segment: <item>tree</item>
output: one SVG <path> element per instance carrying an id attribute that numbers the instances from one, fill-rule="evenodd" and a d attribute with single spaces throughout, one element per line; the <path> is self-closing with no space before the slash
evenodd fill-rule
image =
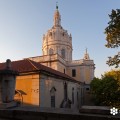
<path id="1" fill-rule="evenodd" d="M 96 105 L 100 105 L 102 103 L 101 92 L 102 88 L 101 83 L 101 79 L 97 78 L 94 78 L 91 82 L 90 86 L 92 95 L 93 95 L 93 98 Z"/>
<path id="2" fill-rule="evenodd" d="M 120 83 L 119 85 L 120 81 L 120 70 L 114 71 L 116 70 L 112 70 L 112 71 L 107 72 L 103 75 L 102 75 L 101 79 L 97 78 L 94 78 L 90 85 L 91 87 L 91 91 L 93 95 L 94 99 L 96 105 L 102 105 L 113 106 L 120 107 Z"/>
<path id="3" fill-rule="evenodd" d="M 118 70 L 112 70 L 108 72 L 106 72 L 105 71 L 104 76 L 111 76 L 112 77 L 120 83 L 120 69 Z"/>
<path id="4" fill-rule="evenodd" d="M 117 10 L 112 10 L 111 15 L 109 15 L 110 21 L 108 23 L 108 27 L 105 28 L 106 39 L 107 43 L 105 46 L 108 48 L 118 48 L 120 45 L 120 9 L 115 9 Z M 108 57 L 109 59 L 107 62 L 108 65 L 111 66 L 115 65 L 115 67 L 119 67 L 120 61 L 120 53 L 119 51 L 117 55 L 116 53 L 116 55 L 112 57 Z"/>

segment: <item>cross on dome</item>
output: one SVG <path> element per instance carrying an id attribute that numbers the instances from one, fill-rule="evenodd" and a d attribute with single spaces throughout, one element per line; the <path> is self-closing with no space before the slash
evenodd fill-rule
<path id="1" fill-rule="evenodd" d="M 56 2 L 56 9 L 58 9 L 58 2 Z"/>
<path id="2" fill-rule="evenodd" d="M 56 10 L 54 14 L 54 26 L 56 27 L 61 26 L 61 18 L 58 8 L 58 2 L 56 2 Z"/>

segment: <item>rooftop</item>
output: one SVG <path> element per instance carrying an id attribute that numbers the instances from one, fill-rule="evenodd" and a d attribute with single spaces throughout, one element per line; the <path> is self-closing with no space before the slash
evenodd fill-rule
<path id="1" fill-rule="evenodd" d="M 53 75 L 58 78 L 58 77 L 63 79 L 68 80 L 72 82 L 79 82 L 77 81 L 71 77 L 65 74 L 53 69 L 43 65 L 37 62 L 35 62 L 29 59 L 22 59 L 24 60 L 12 61 L 11 64 L 11 69 L 16 71 L 20 73 L 18 74 L 33 72 L 41 72 L 45 74 L 48 74 L 53 76 Z M 0 70 L 1 70 L 5 69 L 6 65 L 5 63 L 0 63 Z"/>

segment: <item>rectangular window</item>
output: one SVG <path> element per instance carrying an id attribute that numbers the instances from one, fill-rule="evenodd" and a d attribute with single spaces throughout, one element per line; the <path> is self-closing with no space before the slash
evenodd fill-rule
<path id="1" fill-rule="evenodd" d="M 55 96 L 51 96 L 51 107 L 53 107 L 54 109 L 55 105 Z"/>
<path id="2" fill-rule="evenodd" d="M 72 88 L 72 104 L 74 104 L 74 88 Z"/>
<path id="3" fill-rule="evenodd" d="M 79 99 L 78 94 L 78 90 L 77 92 L 77 103 Z"/>
<path id="4" fill-rule="evenodd" d="M 74 69 L 72 69 L 72 77 L 76 77 L 76 70 Z"/>
<path id="5" fill-rule="evenodd" d="M 64 68 L 64 72 L 65 74 L 65 70 Z"/>

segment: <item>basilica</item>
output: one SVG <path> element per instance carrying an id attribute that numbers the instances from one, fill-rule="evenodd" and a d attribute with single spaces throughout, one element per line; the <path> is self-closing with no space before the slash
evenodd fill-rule
<path id="1" fill-rule="evenodd" d="M 46 66 L 61 72 L 68 75 L 78 81 L 83 82 L 86 84 L 90 84 L 91 81 L 94 77 L 94 73 L 95 65 L 93 60 L 91 60 L 87 51 L 87 48 L 86 50 L 83 59 L 77 60 L 73 60 L 72 57 L 73 46 L 72 43 L 72 35 L 70 34 L 68 34 L 67 30 L 64 29 L 61 24 L 61 16 L 58 9 L 58 6 L 56 6 L 56 9 L 54 14 L 54 18 L 53 27 L 47 31 L 47 33 L 43 35 L 42 51 L 43 55 L 41 56 L 34 57 L 30 57 L 29 59 L 42 64 Z"/>
<path id="2" fill-rule="evenodd" d="M 54 15 L 54 20 L 53 27 L 47 31 L 47 33 L 43 36 L 42 51 L 43 55 L 41 56 L 31 57 L 20 60 L 14 61 L 7 60 L 7 62 L 5 63 L 0 63 L 0 103 L 8 103 L 14 101 L 19 102 L 21 106 L 34 106 L 54 108 L 68 108 L 75 109 L 80 108 L 81 105 L 85 104 L 89 104 L 90 100 L 90 94 L 89 96 L 90 87 L 90 83 L 91 81 L 94 77 L 94 72 L 95 66 L 94 61 L 90 59 L 90 58 L 86 48 L 86 50 L 83 58 L 79 60 L 73 60 L 72 57 L 72 53 L 73 49 L 72 44 L 72 35 L 68 34 L 67 30 L 64 29 L 61 24 L 61 16 L 57 5 L 56 8 Z M 17 71 L 15 73 L 17 72 L 17 74 L 13 74 L 13 71 Z M 13 75 L 13 77 L 10 76 Z"/>

